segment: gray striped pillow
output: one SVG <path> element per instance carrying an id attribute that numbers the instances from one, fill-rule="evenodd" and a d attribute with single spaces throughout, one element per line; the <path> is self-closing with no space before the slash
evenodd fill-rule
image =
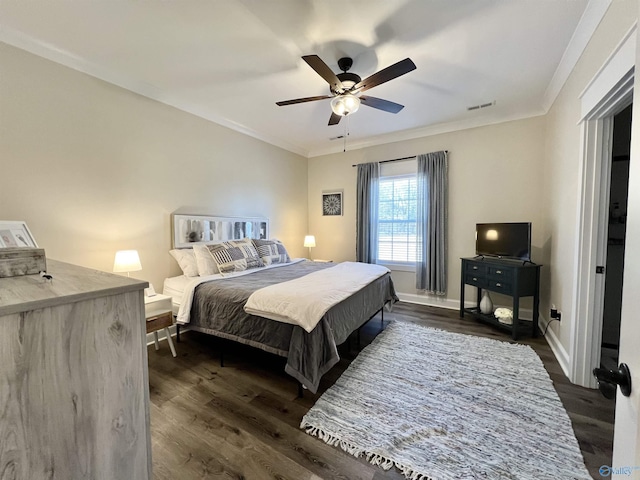
<path id="1" fill-rule="evenodd" d="M 284 263 L 289 263 L 291 260 L 285 247 L 279 240 L 273 239 L 269 240 L 253 239 L 252 241 L 257 251 L 259 256 L 265 265 Z"/>
<path id="2" fill-rule="evenodd" d="M 264 264 L 250 239 L 228 241 L 207 246 L 221 274 L 242 271 L 253 268 L 263 267 Z"/>

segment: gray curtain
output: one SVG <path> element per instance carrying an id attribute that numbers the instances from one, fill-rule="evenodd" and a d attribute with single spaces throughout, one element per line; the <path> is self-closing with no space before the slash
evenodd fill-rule
<path id="1" fill-rule="evenodd" d="M 439 295 L 445 295 L 447 286 L 447 206 L 448 186 L 447 177 L 448 163 L 447 152 L 441 151 L 417 156 L 418 169 L 417 178 L 417 251 L 416 274 L 416 289 Z"/>
<path id="2" fill-rule="evenodd" d="M 372 263 L 376 263 L 377 257 L 378 215 L 379 167 L 379 163 L 367 163 L 357 165 L 357 197 L 356 258 L 358 262 Z"/>

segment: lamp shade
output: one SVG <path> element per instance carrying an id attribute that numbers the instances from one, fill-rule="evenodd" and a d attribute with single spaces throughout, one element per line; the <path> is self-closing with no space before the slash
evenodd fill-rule
<path id="1" fill-rule="evenodd" d="M 360 99 L 356 96 L 352 94 L 344 94 L 334 97 L 331 101 L 331 106 L 332 110 L 336 115 L 345 116 L 349 114 L 354 113 L 359 109 L 360 103 Z"/>
<path id="2" fill-rule="evenodd" d="M 312 247 L 316 247 L 315 235 L 306 235 L 305 237 L 303 246 L 311 248 Z"/>
<path id="3" fill-rule="evenodd" d="M 123 250 L 121 251 L 117 251 L 115 257 L 113 271 L 116 272 L 129 272 L 138 271 L 142 270 L 142 268 L 139 256 L 137 250 Z"/>

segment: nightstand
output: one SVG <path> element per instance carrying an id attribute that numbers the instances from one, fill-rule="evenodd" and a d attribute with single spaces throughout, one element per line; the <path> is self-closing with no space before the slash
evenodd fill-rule
<path id="1" fill-rule="evenodd" d="M 159 349 L 158 331 L 163 328 L 173 357 L 176 357 L 176 351 L 168 328 L 173 324 L 172 297 L 160 294 L 157 294 L 149 297 L 144 296 L 146 320 L 146 332 L 154 334 L 155 350 Z"/>

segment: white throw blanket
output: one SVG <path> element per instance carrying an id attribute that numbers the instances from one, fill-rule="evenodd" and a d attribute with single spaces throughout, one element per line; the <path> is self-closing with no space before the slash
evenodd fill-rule
<path id="1" fill-rule="evenodd" d="M 284 267 L 305 261 L 305 258 L 293 258 L 290 263 L 275 264 L 269 265 L 264 267 L 229 273 L 224 276 L 218 273 L 213 275 L 194 277 L 189 281 L 184 289 L 181 299 L 178 313 L 176 318 L 176 322 L 182 324 L 188 324 L 190 321 L 190 313 L 193 302 L 196 287 L 201 284 L 212 281 L 222 281 L 226 279 L 241 276 L 248 275 L 269 269 Z"/>
<path id="2" fill-rule="evenodd" d="M 300 325 L 308 332 L 312 331 L 325 313 L 331 308 L 376 279 L 389 272 L 388 268 L 378 265 L 354 262 L 344 262 L 335 266 L 306 275 L 300 278 L 259 289 L 250 296 L 244 308 L 245 312 L 290 324 Z"/>

